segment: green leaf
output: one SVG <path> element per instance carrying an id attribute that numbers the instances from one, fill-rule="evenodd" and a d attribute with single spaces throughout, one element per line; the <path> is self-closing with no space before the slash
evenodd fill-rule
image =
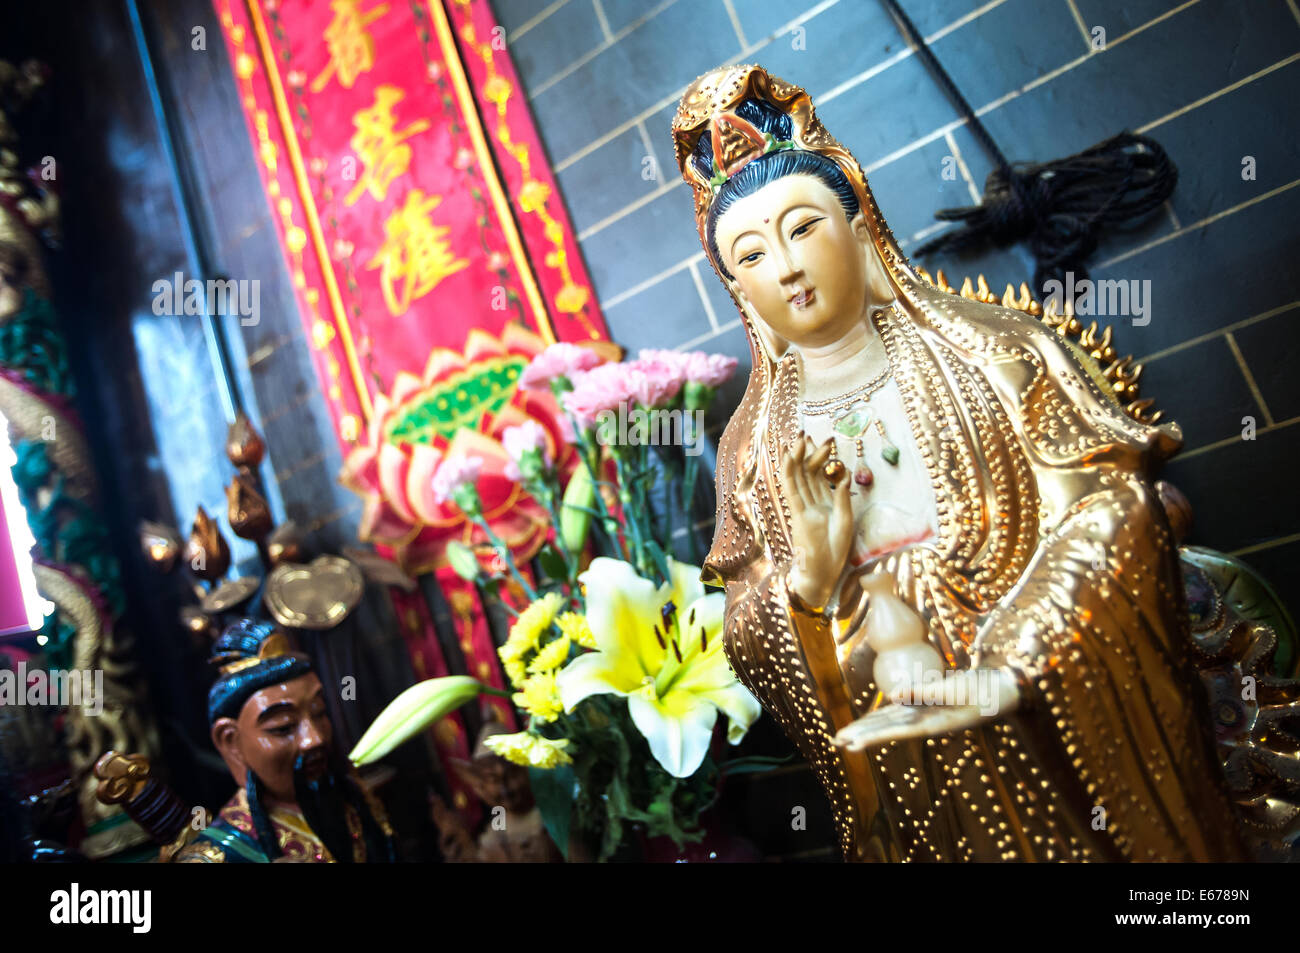
<path id="1" fill-rule="evenodd" d="M 653 540 L 647 540 L 645 544 L 646 549 L 654 563 L 655 569 L 660 575 L 660 582 L 671 580 L 671 574 L 664 551 L 657 541 Z"/>
<path id="2" fill-rule="evenodd" d="M 691 830 L 677 819 L 677 806 L 674 799 L 678 789 L 678 780 L 671 777 L 668 782 L 656 792 L 647 812 L 647 833 L 653 836 L 669 836 L 680 850 L 687 842 L 694 842 L 703 838 L 703 831 L 698 829 Z"/>
<path id="3" fill-rule="evenodd" d="M 547 770 L 529 767 L 530 782 L 534 798 L 548 833 L 567 862 L 568 856 L 575 786 L 576 781 L 572 765 L 563 765 Z"/>
<path id="4" fill-rule="evenodd" d="M 797 756 L 793 754 L 785 757 L 755 756 L 741 757 L 724 762 L 721 766 L 722 772 L 729 776 L 748 773 L 753 773 L 773 770 L 794 762 Z"/>
<path id="5" fill-rule="evenodd" d="M 540 566 L 549 578 L 555 580 L 566 580 L 568 575 L 568 567 L 563 557 L 553 546 L 548 544 L 538 554 L 537 559 Z"/>
<path id="6" fill-rule="evenodd" d="M 449 563 L 453 569 L 461 578 L 472 582 L 479 577 L 482 571 L 481 564 L 471 548 L 460 542 L 453 540 L 447 544 L 446 551 Z"/>

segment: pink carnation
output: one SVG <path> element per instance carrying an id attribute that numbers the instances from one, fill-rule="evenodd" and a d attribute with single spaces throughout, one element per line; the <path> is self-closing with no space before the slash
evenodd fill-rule
<path id="1" fill-rule="evenodd" d="M 551 345 L 533 358 L 520 377 L 520 387 L 531 390 L 548 390 L 552 380 L 559 377 L 573 379 L 577 374 L 594 368 L 602 363 L 603 359 L 591 349 L 566 342 L 559 342 Z"/>
<path id="2" fill-rule="evenodd" d="M 602 412 L 615 409 L 629 398 L 630 391 L 626 364 L 605 364 L 571 378 L 575 389 L 563 394 L 561 399 L 566 411 L 573 415 L 579 426 L 585 429 L 594 426 L 597 418 Z"/>
<path id="3" fill-rule="evenodd" d="M 639 361 L 650 362 L 665 365 L 684 377 L 686 369 L 688 355 L 679 351 L 663 349 L 641 349 L 638 355 Z"/>
<path id="4" fill-rule="evenodd" d="M 720 354 L 706 354 L 698 350 L 685 355 L 685 375 L 688 380 L 716 388 L 731 378 L 740 362 L 735 358 Z"/>
<path id="5" fill-rule="evenodd" d="M 628 396 L 637 403 L 646 407 L 654 407 L 664 405 L 677 395 L 686 380 L 682 362 L 675 358 L 666 360 L 659 356 L 647 358 L 642 351 L 642 357 L 625 365 L 628 385 Z"/>
<path id="6" fill-rule="evenodd" d="M 466 457 L 457 455 L 446 459 L 439 467 L 432 479 L 432 487 L 434 498 L 438 503 L 445 503 L 451 498 L 453 493 L 462 485 L 476 483 L 483 464 L 482 459 L 477 457 Z"/>
<path id="7" fill-rule="evenodd" d="M 510 459 L 503 469 L 508 479 L 518 482 L 523 478 L 518 464 L 526 452 L 535 451 L 540 454 L 543 468 L 549 468 L 552 462 L 547 445 L 545 430 L 535 420 L 529 420 L 520 425 L 506 428 L 502 433 L 501 442 Z"/>
<path id="8" fill-rule="evenodd" d="M 547 454 L 546 434 L 543 427 L 534 420 L 528 420 L 519 425 L 506 428 L 503 432 L 501 442 L 508 455 L 516 462 L 526 450 L 536 450 L 542 453 L 544 458 Z"/>

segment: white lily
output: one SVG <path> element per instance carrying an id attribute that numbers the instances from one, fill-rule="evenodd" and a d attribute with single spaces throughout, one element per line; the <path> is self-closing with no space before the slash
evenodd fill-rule
<path id="1" fill-rule="evenodd" d="M 704 761 L 719 710 L 729 717 L 728 742 L 738 744 L 762 710 L 757 700 L 736 680 L 724 657 L 721 634 L 725 601 L 722 593 L 705 594 L 698 568 L 669 560 L 671 582 L 659 587 L 639 576 L 629 563 L 600 556 L 579 578 L 585 587 L 588 617 L 596 649 L 571 661 L 556 677 L 566 712 L 590 696 L 609 693 L 626 697 L 633 722 L 647 740 L 654 758 L 674 777 L 689 777 Z"/>

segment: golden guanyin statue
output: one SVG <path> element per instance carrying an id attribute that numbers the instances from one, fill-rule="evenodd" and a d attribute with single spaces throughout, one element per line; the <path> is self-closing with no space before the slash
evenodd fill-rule
<path id="1" fill-rule="evenodd" d="M 1030 313 L 954 293 L 908 263 L 880 215 L 858 163 L 818 122 L 806 92 L 755 67 L 736 65 L 707 74 L 687 89 L 672 125 L 678 163 L 694 193 L 697 224 L 706 254 L 741 310 L 752 348 L 753 373 L 718 448 L 718 528 L 705 564 L 706 580 L 726 587 L 726 650 L 736 674 L 783 726 L 813 766 L 831 800 L 843 853 L 853 860 L 1241 860 L 1287 849 L 1300 809 L 1279 795 L 1299 777 L 1293 744 L 1271 751 L 1281 720 L 1296 715 L 1296 687 L 1268 670 L 1277 642 L 1267 624 L 1244 618 L 1180 548 L 1152 468 L 1181 445 L 1177 426 L 1152 422 L 1143 403 L 1128 405 L 1087 350 Z M 1206 701 L 1210 675 L 1227 685 L 1220 702 L 1241 708 L 1245 727 L 1221 731 Z"/>

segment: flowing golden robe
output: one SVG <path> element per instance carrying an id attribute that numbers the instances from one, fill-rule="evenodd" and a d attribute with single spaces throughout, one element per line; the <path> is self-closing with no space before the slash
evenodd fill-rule
<path id="1" fill-rule="evenodd" d="M 871 679 L 871 654 L 862 637 L 841 665 L 835 645 L 865 598 L 850 583 L 834 624 L 791 610 L 785 584 L 792 548 L 777 462 L 797 432 L 798 370 L 793 354 L 778 363 L 770 385 L 756 374 L 719 448 L 719 526 L 706 565 L 727 581 L 726 649 L 737 674 L 794 739 L 828 790 L 846 857 L 866 860 L 1244 860 L 1235 817 L 1209 733 L 1203 689 L 1190 664 L 1176 548 L 1146 469 L 1155 456 L 1176 445 L 1176 430 L 1139 425 L 1097 386 L 1063 341 L 1030 317 L 917 286 L 906 319 L 883 311 L 877 321 L 938 501 L 939 539 L 888 558 L 902 597 L 927 620 L 934 644 L 953 668 L 1011 666 L 1018 674 L 1023 700 L 1017 713 L 990 726 L 851 753 L 829 743 L 836 730 L 883 703 Z"/>
<path id="2" fill-rule="evenodd" d="M 795 550 L 778 462 L 798 436 L 799 364 L 742 306 L 755 362 L 748 388 L 718 448 L 718 529 L 704 571 L 727 588 L 725 644 L 733 669 L 808 758 L 830 798 L 844 855 L 857 860 L 1247 860 L 1236 812 L 1214 750 L 1203 688 L 1189 661 L 1190 640 L 1175 541 L 1149 475 L 1152 465 L 1179 445 L 1177 427 L 1143 425 L 1130 418 L 1074 346 L 1026 314 L 941 292 L 911 268 L 888 231 L 856 162 L 821 126 L 804 91 L 748 65 L 708 73 L 687 90 L 673 124 L 679 164 L 695 191 L 697 220 L 703 239 L 712 186 L 686 160 L 715 115 L 752 96 L 776 104 L 792 117 L 795 144 L 838 161 L 852 181 L 902 310 L 874 316 L 937 500 L 938 537 L 886 558 L 901 597 L 926 620 L 931 641 L 953 669 L 1009 666 L 1017 675 L 1022 696 L 1018 710 L 977 728 L 850 752 L 831 744 L 836 731 L 886 702 L 871 681 L 871 652 L 856 621 L 864 596 L 854 582 L 845 587 L 834 621 L 792 608 L 786 582 Z"/>

